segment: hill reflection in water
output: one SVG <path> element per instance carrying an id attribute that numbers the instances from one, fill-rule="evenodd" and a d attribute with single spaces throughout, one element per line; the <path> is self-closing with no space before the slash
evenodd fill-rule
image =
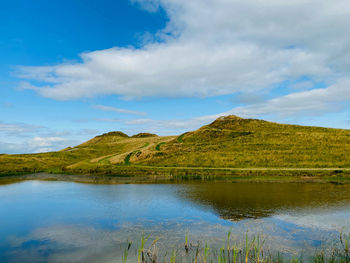
<path id="1" fill-rule="evenodd" d="M 215 183 L 188 184 L 187 187 L 181 189 L 180 193 L 181 197 L 213 211 L 224 219 L 235 221 L 250 218 L 261 218 L 270 216 L 281 213 L 298 213 L 327 210 L 336 210 L 350 208 L 350 185 L 346 184 L 342 185 L 314 183 L 248 183 L 244 182 L 240 183 L 223 182 Z"/>

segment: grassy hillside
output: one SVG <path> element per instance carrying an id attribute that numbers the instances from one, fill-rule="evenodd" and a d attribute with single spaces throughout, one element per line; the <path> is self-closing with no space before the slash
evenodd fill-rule
<path id="1" fill-rule="evenodd" d="M 111 173 L 124 173 L 128 170 L 133 171 L 137 167 L 155 166 L 160 167 L 178 167 L 182 169 L 186 167 L 217 168 L 309 168 L 350 168 L 350 130 L 332 129 L 326 128 L 279 124 L 255 119 L 245 119 L 234 116 L 220 117 L 212 123 L 194 131 L 185 133 L 179 136 L 173 136 L 163 137 L 152 134 L 142 133 L 130 137 L 122 132 L 112 132 L 98 136 L 76 147 L 70 147 L 58 152 L 35 154 L 9 155 L 0 155 L 0 174 L 21 173 L 44 171 L 60 171 L 76 173 L 87 173 L 102 172 L 106 174 Z"/>
<path id="2" fill-rule="evenodd" d="M 131 137 L 121 132 L 111 132 L 96 137 L 82 144 L 75 147 L 69 147 L 57 152 L 42 153 L 36 154 L 0 155 L 0 174 L 13 174 L 44 171 L 57 172 L 63 171 L 67 172 L 79 169 L 84 173 L 89 173 L 98 167 L 109 169 L 108 166 L 116 166 L 114 165 L 124 166 L 128 165 L 136 158 L 140 160 L 143 158 L 151 158 L 152 154 L 157 154 L 156 148 L 158 144 L 166 142 L 176 137 L 162 137 L 151 134 L 141 133 Z"/>
<path id="3" fill-rule="evenodd" d="M 260 120 L 250 119 L 244 119 L 234 116 L 218 118 L 212 123 L 193 132 L 186 133 L 162 147 L 163 154 L 148 160 L 140 161 L 150 165 L 171 166 L 191 166 L 214 167 L 335 167 L 350 167 L 350 130 L 335 129 L 278 124 Z"/>

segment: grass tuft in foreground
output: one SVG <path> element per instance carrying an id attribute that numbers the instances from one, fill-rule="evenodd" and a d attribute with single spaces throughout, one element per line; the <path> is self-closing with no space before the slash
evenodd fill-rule
<path id="1" fill-rule="evenodd" d="M 221 247 L 211 247 L 207 244 L 199 241 L 195 243 L 190 242 L 186 234 L 184 244 L 180 247 L 175 247 L 171 250 L 159 250 L 157 246 L 159 239 L 158 237 L 150 244 L 149 237 L 142 234 L 141 241 L 137 247 L 131 247 L 134 243 L 129 240 L 121 258 L 123 263 L 136 261 L 128 258 L 129 252 L 132 250 L 137 251 L 137 263 L 217 263 L 282 263 L 286 262 L 295 263 L 311 262 L 318 263 L 345 263 L 350 262 L 350 249 L 349 247 L 350 235 L 340 234 L 339 239 L 335 246 L 328 249 L 319 251 L 310 256 L 304 257 L 301 256 L 297 257 L 285 256 L 280 252 L 272 252 L 267 249 L 265 245 L 265 241 L 260 235 L 249 237 L 247 232 L 243 243 L 238 243 L 233 241 L 231 237 L 230 231 L 224 239 Z"/>

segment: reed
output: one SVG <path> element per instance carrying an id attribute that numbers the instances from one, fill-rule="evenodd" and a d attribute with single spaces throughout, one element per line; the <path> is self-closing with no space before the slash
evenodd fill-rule
<path id="1" fill-rule="evenodd" d="M 301 256 L 297 257 L 292 257 L 284 254 L 278 251 L 274 252 L 268 250 L 265 245 L 265 239 L 258 235 L 250 237 L 247 232 L 244 239 L 244 242 L 239 244 L 234 241 L 232 237 L 232 231 L 229 231 L 227 235 L 223 240 L 223 245 L 220 247 L 210 247 L 207 242 L 201 247 L 201 242 L 193 243 L 189 241 L 188 234 L 185 235 L 185 243 L 180 247 L 173 246 L 171 250 L 166 249 L 159 250 L 157 246 L 159 239 L 158 237 L 147 247 L 147 243 L 149 236 L 145 237 L 143 232 L 141 236 L 141 242 L 137 249 L 138 254 L 137 259 L 137 263 L 302 263 L 306 262 L 321 263 L 350 263 L 350 250 L 349 246 L 350 236 L 340 233 L 339 238 L 334 246 L 324 250 L 317 251 L 313 255 L 306 257 Z M 122 255 L 122 263 L 134 262 L 128 258 L 129 252 L 134 242 L 129 241 Z"/>
<path id="2" fill-rule="evenodd" d="M 128 259 L 129 251 L 132 245 L 132 242 L 130 241 L 128 241 L 128 244 L 126 248 L 124 249 L 122 257 L 122 263 L 126 263 Z"/>

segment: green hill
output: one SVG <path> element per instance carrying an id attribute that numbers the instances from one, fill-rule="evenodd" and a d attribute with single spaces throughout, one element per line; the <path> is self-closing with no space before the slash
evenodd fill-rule
<path id="1" fill-rule="evenodd" d="M 186 133 L 162 147 L 164 154 L 146 161 L 145 163 L 152 165 L 185 166 L 218 167 L 328 167 L 350 167 L 350 130 L 333 129 L 325 128 L 278 124 L 260 120 L 250 119 L 244 119 L 234 116 L 220 117 L 209 125 L 204 126 L 196 131 Z"/>
<path id="2" fill-rule="evenodd" d="M 191 174 L 202 174 L 205 169 L 212 171 L 226 168 L 248 170 L 258 168 L 262 170 L 266 169 L 307 168 L 350 168 L 350 130 L 335 129 L 305 126 L 280 124 L 254 119 L 243 119 L 233 115 L 219 118 L 210 124 L 202 127 L 198 130 L 185 133 L 179 136 L 162 137 L 154 134 L 142 133 L 130 137 L 122 132 L 111 132 L 96 137 L 80 145 L 55 152 L 35 154 L 0 155 L 0 174 L 25 173 L 47 171 L 86 174 L 98 173 L 127 175 L 147 173 L 160 174 L 156 172 L 168 170 L 168 174 L 174 174 L 175 169 L 179 173 L 184 173 L 191 169 Z"/>

